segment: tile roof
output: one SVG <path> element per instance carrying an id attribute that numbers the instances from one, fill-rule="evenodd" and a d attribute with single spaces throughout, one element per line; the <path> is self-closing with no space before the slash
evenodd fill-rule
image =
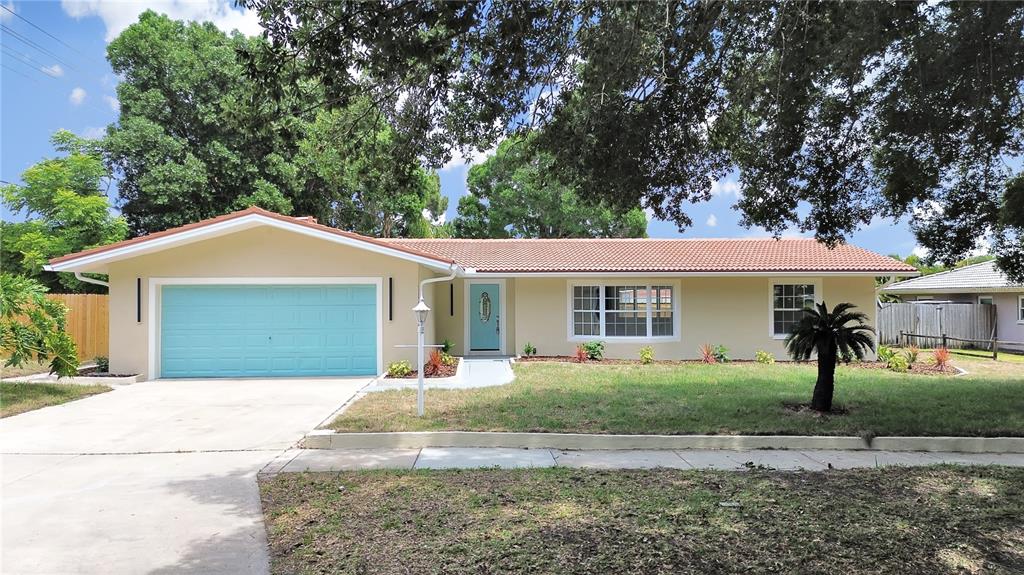
<path id="1" fill-rule="evenodd" d="M 447 239 L 387 239 L 386 242 L 453 259 L 462 266 L 490 273 L 571 272 L 868 272 L 908 274 L 917 272 L 913 267 L 888 257 L 848 244 L 831 249 L 814 239 L 770 239 L 511 239 L 489 240 Z"/>
<path id="2" fill-rule="evenodd" d="M 882 291 L 896 293 L 909 293 L 933 291 L 949 292 L 953 290 L 962 290 L 966 291 L 994 289 L 1007 289 L 1024 286 L 1017 284 L 1011 284 L 1007 277 L 995 267 L 995 261 L 988 261 L 947 271 L 911 279 L 889 285 Z"/>

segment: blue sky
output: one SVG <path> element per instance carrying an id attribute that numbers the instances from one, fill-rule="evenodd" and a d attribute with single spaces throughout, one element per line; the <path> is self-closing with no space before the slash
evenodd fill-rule
<path id="1" fill-rule="evenodd" d="M 137 15 L 148 8 L 185 20 L 211 20 L 224 30 L 237 29 L 251 34 L 259 31 L 256 17 L 235 7 L 228 0 L 102 1 L 98 0 L 30 1 L 0 0 L 4 5 L 42 30 L 0 8 L 2 54 L 0 63 L 0 179 L 16 183 L 25 169 L 42 158 L 55 155 L 48 138 L 61 127 L 84 136 L 98 136 L 107 124 L 117 121 L 116 79 L 105 59 L 106 43 L 137 19 Z M 766 236 L 763 230 L 739 227 L 739 214 L 731 208 L 737 198 L 737 183 L 731 178 L 715 184 L 716 195 L 708 202 L 686 207 L 694 222 L 683 237 L 731 237 Z M 909 254 L 917 245 L 906 223 L 880 219 L 853 235 L 850 242 L 881 253 Z M 447 218 L 454 218 L 458 198 L 466 193 L 467 163 L 459 157 L 440 170 L 442 190 L 451 200 Z M 652 237 L 680 237 L 672 222 L 652 221 L 647 229 Z M 3 218 L 17 217 L 4 211 Z"/>

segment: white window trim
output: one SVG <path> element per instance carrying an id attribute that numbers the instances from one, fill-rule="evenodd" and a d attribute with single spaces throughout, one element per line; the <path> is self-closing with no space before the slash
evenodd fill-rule
<path id="1" fill-rule="evenodd" d="M 1019 294 L 1017 300 L 1018 298 L 1017 315 L 1017 324 L 1024 324 L 1024 294 Z"/>
<path id="2" fill-rule="evenodd" d="M 161 379 L 159 359 L 160 355 L 160 309 L 162 305 L 160 294 L 162 286 L 167 285 L 352 285 L 375 285 L 377 314 L 376 320 L 377 342 L 377 375 L 383 374 L 383 277 L 170 277 L 153 277 L 148 280 L 147 314 L 149 343 L 148 348 L 149 357 L 147 379 L 152 380 Z M 339 379 L 348 376 L 338 376 Z"/>
<path id="3" fill-rule="evenodd" d="M 465 355 L 506 355 L 507 347 L 508 317 L 502 327 L 501 322 L 501 316 L 507 313 L 507 283 L 505 278 L 494 278 L 492 279 L 466 279 L 463 286 L 463 301 Z M 499 311 L 495 318 L 499 323 L 500 339 L 498 351 L 490 350 L 472 350 L 470 315 L 470 284 L 497 284 L 499 288 Z"/>
<path id="4" fill-rule="evenodd" d="M 978 296 L 977 297 L 977 303 L 979 304 L 983 304 L 982 299 L 987 299 L 991 301 L 987 302 L 991 305 L 994 304 L 994 297 L 991 295 L 980 295 Z"/>
<path id="5" fill-rule="evenodd" d="M 681 292 L 680 281 L 663 281 L 657 278 L 650 280 L 632 280 L 624 279 L 617 281 L 573 281 L 567 282 L 567 340 L 571 342 L 584 342 L 598 340 L 611 343 L 652 343 L 681 341 Z M 673 336 L 605 336 L 605 299 L 604 290 L 606 286 L 619 286 L 621 285 L 642 285 L 648 288 L 655 285 L 664 286 L 670 286 L 672 290 L 672 302 Z M 600 330 L 600 335 L 574 335 L 573 296 L 574 288 L 578 286 L 596 286 L 600 288 L 599 326 Z M 652 315 L 647 313 L 647 333 L 652 334 Z"/>
<path id="6" fill-rule="evenodd" d="M 819 303 L 824 300 L 824 294 L 822 286 L 822 282 L 820 278 L 806 277 L 782 277 L 770 279 L 768 283 L 768 334 L 771 339 L 776 340 L 784 340 L 788 334 L 776 334 L 774 328 L 774 289 L 776 285 L 810 284 L 814 286 L 814 299 L 815 303 Z"/>

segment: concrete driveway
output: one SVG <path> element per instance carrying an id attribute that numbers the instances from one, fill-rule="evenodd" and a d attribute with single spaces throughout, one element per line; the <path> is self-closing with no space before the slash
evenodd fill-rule
<path id="1" fill-rule="evenodd" d="M 144 382 L 89 398 L 0 420 L 0 476 L 3 480 L 0 507 L 0 572 L 7 574 L 133 573 L 267 573 L 269 567 L 256 478 L 257 472 L 331 414 L 368 383 L 368 379 L 230 380 Z"/>

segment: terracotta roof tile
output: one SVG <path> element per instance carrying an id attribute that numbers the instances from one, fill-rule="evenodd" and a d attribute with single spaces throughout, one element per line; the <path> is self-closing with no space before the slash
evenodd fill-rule
<path id="1" fill-rule="evenodd" d="M 463 266 L 486 272 L 803 272 L 881 272 L 914 273 L 914 268 L 901 262 L 849 244 L 841 245 L 832 249 L 813 239 L 770 239 L 596 239 L 536 240 L 511 239 L 501 240 L 404 239 L 384 240 L 390 243 L 451 258 Z"/>

